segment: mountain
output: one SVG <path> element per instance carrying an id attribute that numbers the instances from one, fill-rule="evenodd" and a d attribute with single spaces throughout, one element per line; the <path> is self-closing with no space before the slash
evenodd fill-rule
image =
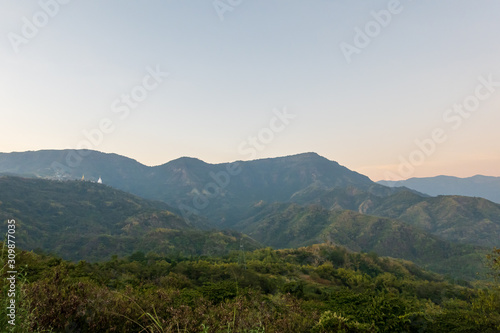
<path id="1" fill-rule="evenodd" d="M 188 222 L 175 213 L 175 209 L 162 202 L 149 201 L 105 185 L 82 181 L 59 181 L 2 176 L 0 180 L 0 218 L 6 226 L 8 219 L 16 219 L 16 245 L 27 250 L 41 250 L 54 253 L 70 260 L 100 260 L 108 258 L 113 254 L 128 255 L 136 251 L 153 251 L 165 254 L 200 255 L 224 254 L 239 249 L 241 239 L 246 249 L 254 249 L 260 247 L 258 243 L 234 231 L 208 231 L 204 218 L 193 218 Z"/>
<path id="2" fill-rule="evenodd" d="M 376 184 L 367 177 L 352 171 L 338 164 L 314 153 L 305 153 L 297 155 L 241 162 L 218 164 L 208 164 L 196 159 L 183 158 L 170 162 L 155 169 L 154 181 L 156 188 L 137 194 L 142 196 L 164 201 L 173 205 L 182 206 L 188 216 L 193 212 L 207 217 L 216 225 L 230 227 L 247 216 L 248 209 L 254 204 L 262 200 L 268 202 L 287 202 L 298 192 L 313 187 L 323 189 L 335 188 L 354 187 L 370 193 L 386 196 L 396 193 L 399 189 L 393 189 Z"/>
<path id="3" fill-rule="evenodd" d="M 355 211 L 360 213 L 395 219 L 439 236 L 446 240 L 469 243 L 489 247 L 500 247 L 500 205 L 479 197 L 449 196 L 427 197 L 411 191 L 401 189 L 397 192 L 388 196 L 378 196 L 353 187 L 334 189 L 308 189 L 298 192 L 292 197 L 290 201 L 303 205 L 316 204 L 329 209 L 346 209 Z"/>
<path id="4" fill-rule="evenodd" d="M 401 192 L 390 197 L 384 198 L 379 204 L 368 211 L 369 214 L 387 217 L 399 220 L 422 229 L 449 240 L 470 243 L 488 247 L 500 247 L 500 205 L 494 203 L 483 198 L 459 196 L 442 196 L 427 198 L 423 198 L 408 192 Z"/>
<path id="5" fill-rule="evenodd" d="M 86 179 L 95 180 L 100 176 L 106 184 L 148 199 L 162 201 L 168 204 L 171 212 L 181 216 L 186 221 L 194 223 L 202 216 L 210 226 L 244 231 L 249 229 L 242 228 L 242 221 L 251 221 L 256 215 L 255 206 L 259 204 L 295 203 L 301 206 L 319 205 L 328 210 L 346 210 L 400 221 L 439 236 L 446 240 L 475 244 L 481 246 L 497 246 L 500 235 L 500 206 L 480 198 L 452 197 L 432 198 L 404 187 L 392 188 L 372 182 L 369 178 L 314 153 L 307 153 L 290 156 L 232 163 L 210 164 L 195 158 L 183 157 L 155 167 L 149 167 L 122 156 L 85 150 L 79 151 L 66 150 L 0 154 L 0 173 L 14 173 L 53 179 L 80 179 L 83 173 Z M 302 244 L 299 238 L 289 242 L 288 247 Z M 264 241 L 265 246 L 275 243 Z"/>
<path id="6" fill-rule="evenodd" d="M 0 173 L 52 179 L 79 179 L 84 175 L 86 180 L 96 181 L 101 176 L 105 184 L 148 199 L 163 201 L 180 210 L 186 219 L 194 214 L 206 216 L 216 225 L 230 226 L 243 217 L 242 213 L 249 207 L 260 200 L 272 202 L 289 201 L 296 193 L 309 188 L 323 189 L 353 187 L 375 195 L 387 196 L 399 191 L 372 182 L 369 178 L 314 153 L 307 153 L 291 156 L 232 163 L 210 164 L 194 158 L 183 157 L 155 167 L 148 167 L 128 158 L 114 154 L 107 154 L 95 151 L 80 150 L 42 151 L 0 154 Z"/>
<path id="7" fill-rule="evenodd" d="M 348 210 L 330 210 L 318 205 L 301 206 L 297 204 L 278 203 L 270 204 L 261 203 L 254 206 L 253 216 L 238 223 L 235 228 L 262 243 L 277 248 L 295 248 L 324 242 L 344 246 L 352 251 L 361 252 L 374 252 L 380 255 L 410 260 L 426 268 L 440 273 L 468 279 L 475 279 L 477 273 L 484 271 L 483 259 L 485 251 L 477 246 L 453 243 L 397 220 L 362 214 Z"/>
<path id="8" fill-rule="evenodd" d="M 216 181 L 208 172 L 226 172 L 231 163 L 209 164 L 195 158 L 183 157 L 155 167 L 148 167 L 132 159 L 115 154 L 110 154 L 89 150 L 42 150 L 24 152 L 0 153 L 0 173 L 21 175 L 34 177 L 68 179 L 80 179 L 83 174 L 88 174 L 90 180 L 95 180 L 101 175 L 109 180 L 114 187 L 117 181 L 130 180 L 139 178 L 153 180 L 163 179 L 166 185 L 172 181 L 169 176 L 179 176 L 178 172 L 182 169 L 182 182 L 196 184 L 200 182 Z M 248 182 L 249 176 L 257 187 L 265 187 L 265 193 L 271 185 L 285 181 L 289 183 L 288 190 L 294 191 L 314 183 L 330 187 L 344 186 L 350 184 L 360 185 L 364 188 L 372 186 L 382 188 L 373 183 L 368 177 L 352 171 L 315 153 L 305 153 L 296 155 L 276 158 L 272 158 L 234 163 L 241 165 L 249 174 L 242 183 Z M 268 195 L 280 199 L 276 195 L 282 191 L 274 191 Z M 241 174 L 237 169 L 232 175 Z M 276 173 L 280 174 L 277 178 Z"/>
<path id="9" fill-rule="evenodd" d="M 392 187 L 397 187 L 404 186 L 433 196 L 442 195 L 456 195 L 476 197 L 481 197 L 500 204 L 500 177 L 495 177 L 476 175 L 476 176 L 465 178 L 461 178 L 449 176 L 442 176 L 422 178 L 412 178 L 400 181 L 386 181 L 384 180 L 377 182 L 382 185 Z"/>
<path id="10" fill-rule="evenodd" d="M 35 151 L 4 153 L 0 153 L 0 174 L 36 178 L 44 178 L 58 180 L 80 180 L 83 175 L 85 179 L 91 181 L 96 181 L 101 177 L 104 181 L 104 183 L 114 187 L 131 193 L 135 193 L 137 188 L 142 186 L 144 176 L 148 174 L 150 167 L 145 166 L 134 160 L 120 155 L 103 153 L 89 150 L 42 150 L 40 151 Z"/>

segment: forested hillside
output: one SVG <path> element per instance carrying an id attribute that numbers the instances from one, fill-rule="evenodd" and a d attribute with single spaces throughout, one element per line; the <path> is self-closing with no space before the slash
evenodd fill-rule
<path id="1" fill-rule="evenodd" d="M 374 252 L 381 255 L 411 260 L 423 267 L 457 278 L 470 280 L 484 277 L 484 266 L 482 260 L 487 249 L 465 244 L 454 244 L 396 220 L 367 215 L 348 210 L 329 210 L 319 205 L 304 205 L 281 203 L 267 204 L 261 203 L 248 208 L 245 212 L 246 218 L 231 226 L 233 231 L 209 229 L 207 219 L 193 215 L 187 220 L 175 213 L 175 209 L 162 202 L 150 201 L 112 188 L 106 185 L 83 181 L 56 181 L 10 177 L 0 177 L 0 195 L 2 224 L 7 224 L 7 219 L 15 218 L 18 226 L 18 245 L 26 249 L 55 254 L 69 260 L 97 261 L 110 258 L 114 255 L 128 255 L 136 251 L 148 252 L 152 251 L 164 255 L 221 255 L 241 247 L 248 250 L 257 249 L 262 245 L 277 248 L 293 248 L 325 242 L 345 246 L 353 251 Z"/>
<path id="2" fill-rule="evenodd" d="M 18 245 L 26 249 L 55 254 L 69 260 L 85 260 L 92 261 L 108 259 L 113 255 L 126 255 L 136 251 L 155 251 L 166 254 L 175 253 L 181 255 L 219 255 L 238 248 L 242 245 L 249 250 L 261 247 L 258 243 L 239 233 L 232 231 L 223 231 L 207 230 L 208 226 L 203 218 L 192 217 L 189 222 L 174 213 L 175 209 L 163 203 L 146 200 L 101 184 L 82 181 L 54 181 L 39 179 L 27 179 L 15 177 L 0 177 L 0 213 L 1 225 L 6 229 L 7 219 L 16 219 L 17 225 Z"/>
<path id="3" fill-rule="evenodd" d="M 354 251 L 374 252 L 381 255 L 407 259 L 434 271 L 460 278 L 474 279 L 484 275 L 484 264 L 483 260 L 486 249 L 478 246 L 450 242 L 397 220 L 362 214 L 348 210 L 328 210 L 319 205 L 302 206 L 295 204 L 261 204 L 254 207 L 253 216 L 240 222 L 234 227 L 263 244 L 277 248 L 292 248 L 326 242 L 344 246 Z"/>
<path id="4" fill-rule="evenodd" d="M 498 332 L 500 328 L 500 290 L 498 284 L 477 286 L 452 284 L 438 275 L 423 271 L 410 262 L 380 257 L 374 254 L 352 253 L 341 247 L 323 245 L 297 249 L 275 251 L 268 248 L 242 254 L 236 251 L 222 257 L 174 258 L 153 253 L 135 253 L 129 257 L 93 264 L 83 261 L 76 264 L 48 256 L 18 251 L 17 258 L 20 266 L 17 299 L 17 329 L 24 332 L 68 331 L 91 332 L 313 332 Z M 7 328 L 6 303 L 8 298 L 2 298 L 0 325 Z M 0 290 L 5 294 L 8 286 L 3 278 L 0 282 Z M 3 268 L 7 253 L 4 247 L 1 259 Z"/>

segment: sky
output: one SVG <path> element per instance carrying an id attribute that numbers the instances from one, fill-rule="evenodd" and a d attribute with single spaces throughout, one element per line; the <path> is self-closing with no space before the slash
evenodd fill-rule
<path id="1" fill-rule="evenodd" d="M 500 13 L 500 2 L 492 0 L 412 0 L 367 1 L 337 0 L 161 0 L 140 1 L 118 0 L 0 0 L 0 152 L 84 148 L 123 155 L 152 167 L 183 156 L 195 157 L 211 164 L 314 152 L 376 180 L 447 175 L 466 177 L 478 174 L 500 176 Z"/>

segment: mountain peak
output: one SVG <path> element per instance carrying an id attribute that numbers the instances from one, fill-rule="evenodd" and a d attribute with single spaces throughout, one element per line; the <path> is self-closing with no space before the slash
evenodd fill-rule
<path id="1" fill-rule="evenodd" d="M 301 160 L 305 161 L 309 160 L 313 161 L 320 160 L 327 160 L 330 162 L 338 163 L 334 161 L 332 161 L 314 152 L 304 152 L 306 153 L 302 153 L 294 155 L 285 156 L 284 158 L 287 158 L 300 161 Z"/>
<path id="2" fill-rule="evenodd" d="M 196 167 L 205 166 L 209 163 L 207 163 L 197 158 L 189 157 L 185 156 L 173 160 L 164 164 L 160 165 L 160 167 L 165 166 L 186 167 Z"/>
<path id="3" fill-rule="evenodd" d="M 338 165 L 339 164 L 335 161 L 330 160 L 314 152 L 304 152 L 306 153 L 301 153 L 276 157 L 272 157 L 252 160 L 246 162 L 274 161 L 299 162 L 304 162 L 309 161 L 313 162 L 320 161 L 326 161 L 332 163 L 334 163 Z"/>
<path id="4" fill-rule="evenodd" d="M 200 159 L 192 157 L 187 156 L 183 156 L 183 157 L 178 158 L 171 161 L 168 163 L 172 162 L 176 162 L 191 163 L 202 163 L 206 164 L 206 162 L 205 162 Z"/>
<path id="5" fill-rule="evenodd" d="M 324 158 L 324 157 L 315 152 L 306 152 L 297 154 L 293 155 L 289 155 L 292 156 L 307 158 Z"/>

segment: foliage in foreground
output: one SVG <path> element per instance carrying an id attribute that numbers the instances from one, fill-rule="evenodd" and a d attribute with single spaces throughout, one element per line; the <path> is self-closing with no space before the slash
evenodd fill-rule
<path id="1" fill-rule="evenodd" d="M 17 308 L 15 332 L 314 332 L 497 332 L 500 328 L 500 291 L 498 285 L 482 283 L 481 288 L 472 286 L 465 282 L 454 284 L 437 275 L 423 271 L 410 262 L 379 257 L 374 254 L 351 253 L 340 247 L 317 245 L 300 249 L 275 251 L 268 248 L 245 253 L 234 252 L 224 257 L 173 258 L 138 252 L 126 258 L 91 264 L 83 261 L 76 264 L 52 257 L 26 252 L 18 252 Z M 3 253 L 1 289 L 2 293 L 2 307 L 0 311 L 0 323 L 2 330 L 12 328 L 6 321 L 6 306 L 5 253 Z"/>

